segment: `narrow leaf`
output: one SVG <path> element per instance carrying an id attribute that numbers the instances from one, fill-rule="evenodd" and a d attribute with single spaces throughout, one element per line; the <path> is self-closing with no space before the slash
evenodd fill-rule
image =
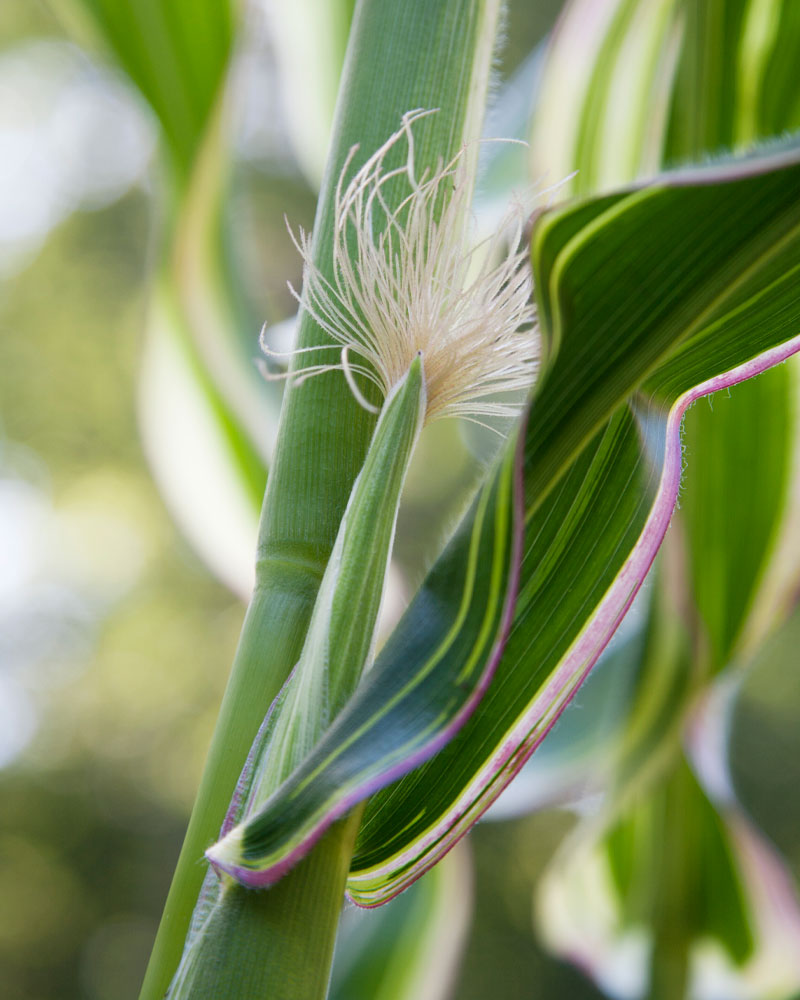
<path id="1" fill-rule="evenodd" d="M 205 853 L 218 868 L 251 885 L 270 885 L 282 872 L 272 871 L 261 852 L 259 835 L 263 803 L 303 761 L 341 711 L 371 659 L 380 604 L 383 595 L 402 488 L 426 412 L 426 390 L 421 357 L 416 358 L 407 375 L 387 397 L 362 470 L 357 479 L 324 574 L 300 659 L 274 702 L 255 741 L 223 830 L 224 837 Z"/>

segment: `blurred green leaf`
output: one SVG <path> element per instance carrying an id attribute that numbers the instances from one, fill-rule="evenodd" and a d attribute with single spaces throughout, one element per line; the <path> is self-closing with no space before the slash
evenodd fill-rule
<path id="1" fill-rule="evenodd" d="M 668 535 L 652 575 L 652 591 L 639 659 L 633 672 L 633 690 L 624 719 L 607 754 L 607 794 L 601 808 L 602 819 L 589 824 L 598 828 L 618 817 L 632 800 L 668 773 L 681 753 L 685 716 L 704 680 L 694 664 L 692 635 L 686 626 L 683 615 L 686 598 L 682 592 L 683 580 L 676 562 L 681 554 L 673 536 Z"/>
<path id="2" fill-rule="evenodd" d="M 768 18 L 784 4 L 785 0 L 770 0 L 766 3 L 754 4 L 747 0 L 709 0 L 699 3 L 694 0 L 683 0 L 675 12 L 683 19 L 683 42 L 676 70 L 671 116 L 664 157 L 667 162 L 683 161 L 703 153 L 715 153 L 733 146 L 738 137 L 737 118 L 743 108 L 739 93 L 742 83 L 740 52 L 747 27 L 747 8 L 761 7 L 761 13 Z"/>
<path id="3" fill-rule="evenodd" d="M 570 0 L 551 41 L 534 123 L 532 149 L 534 172 L 556 180 L 577 171 L 567 188 L 577 193 L 596 192 L 698 157 L 743 148 L 754 141 L 800 127 L 800 107 L 793 76 L 800 36 L 800 15 L 793 0 L 602 0 Z"/>
<path id="4" fill-rule="evenodd" d="M 721 396 L 708 402 L 713 405 L 696 407 L 685 426 L 685 445 L 688 464 L 698 463 L 698 475 L 690 480 L 681 503 L 681 516 L 686 525 L 693 598 L 707 634 L 711 667 L 717 670 L 727 665 L 749 613 L 784 509 L 793 434 L 792 420 L 794 413 L 790 398 L 795 383 L 788 368 L 784 365 L 736 388 L 731 400 Z"/>
<path id="5" fill-rule="evenodd" d="M 252 590 L 252 549 L 266 477 L 266 464 L 273 446 L 280 394 L 261 380 L 252 365 L 257 322 L 242 314 L 235 274 L 226 260 L 223 209 L 227 188 L 228 138 L 222 98 L 231 61 L 238 4 L 231 0 L 175 0 L 57 0 L 78 36 L 100 41 L 127 74 L 157 116 L 173 172 L 165 191 L 167 227 L 148 317 L 139 405 L 145 448 L 157 482 L 175 520 L 214 573 L 243 598 Z M 245 339 L 240 331 L 250 325 L 251 333 Z"/>
<path id="6" fill-rule="evenodd" d="M 680 963 L 680 949 L 687 950 L 691 943 L 707 936 L 722 942 L 733 962 L 743 963 L 752 951 L 753 943 L 742 887 L 723 822 L 682 759 L 666 780 L 647 793 L 609 832 L 606 845 L 616 890 L 620 894 L 624 925 L 652 926 L 655 938 L 674 943 L 674 958 Z M 681 996 L 679 991 L 664 996 Z"/>
<path id="7" fill-rule="evenodd" d="M 70 0 L 82 9 L 158 117 L 178 172 L 185 177 L 189 172 L 214 107 L 220 99 L 220 90 L 226 74 L 233 45 L 236 5 L 234 0 Z"/>
<path id="8" fill-rule="evenodd" d="M 797 840 L 800 829 L 800 801 L 796 793 L 800 776 L 800 672 L 796 669 L 800 644 L 800 611 L 796 610 L 790 619 L 755 652 L 744 670 L 736 692 L 730 716 L 728 736 L 728 761 L 736 796 L 759 827 L 781 851 L 792 867 L 795 877 L 800 885 L 800 845 Z"/>
<path id="9" fill-rule="evenodd" d="M 566 4 L 550 43 L 533 124 L 532 153 L 534 175 L 544 175 L 555 181 L 567 178 L 566 189 L 583 195 L 623 184 L 644 173 L 656 173 L 661 166 L 672 92 L 683 31 L 681 13 L 686 0 L 574 0 Z"/>
<path id="10" fill-rule="evenodd" d="M 290 133 L 294 152 L 305 174 L 314 188 L 318 187 L 323 174 L 333 120 L 338 83 L 343 65 L 348 34 L 354 11 L 355 0 L 295 0 L 290 4 L 283 4 L 272 11 L 272 28 L 277 66 L 282 78 L 282 96 L 286 111 L 286 125 Z"/>
<path id="11" fill-rule="evenodd" d="M 472 907 L 472 876 L 470 851 L 458 849 L 390 905 L 369 913 L 351 907 L 344 915 L 334 965 L 329 1000 L 444 1000 L 450 998 L 469 930 Z"/>
<path id="12" fill-rule="evenodd" d="M 587 836 L 587 823 L 566 843 L 546 874 L 540 889 L 537 924 L 552 950 L 587 970 L 607 993 L 654 1000 L 680 1000 L 687 996 L 727 996 L 732 975 L 741 974 L 766 984 L 763 993 L 741 990 L 739 996 L 783 995 L 774 988 L 782 973 L 758 967 L 765 957 L 757 951 L 759 928 L 752 924 L 752 883 L 747 883 L 746 860 L 735 835 L 703 793 L 687 763 L 678 756 L 665 779 L 638 795 L 602 838 Z"/>
<path id="13" fill-rule="evenodd" d="M 150 302 L 138 393 L 140 433 L 152 473 L 174 520 L 217 578 L 245 600 L 250 594 L 253 581 L 253 546 L 257 531 L 257 519 L 266 479 L 265 455 L 271 427 L 277 425 L 277 412 L 270 410 L 268 394 L 258 397 L 259 377 L 253 367 L 229 353 L 230 373 L 240 377 L 242 384 L 235 409 L 197 347 L 180 292 L 167 277 L 156 283 Z M 259 437 L 252 433 L 255 416 L 259 416 L 263 430 Z M 214 319 L 207 314 L 206 330 Z M 217 352 L 224 344 L 216 337 Z M 206 285 L 204 299 L 210 294 Z"/>
<path id="14" fill-rule="evenodd" d="M 800 127 L 800 107 L 793 74 L 800 42 L 800 16 L 794 0 L 708 0 L 702 3 L 684 0 L 681 13 L 684 18 L 684 42 L 676 73 L 672 112 L 665 154 L 666 161 L 678 161 L 737 147 Z"/>

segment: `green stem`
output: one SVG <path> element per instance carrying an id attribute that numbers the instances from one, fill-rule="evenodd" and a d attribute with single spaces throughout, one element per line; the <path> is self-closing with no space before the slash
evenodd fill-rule
<path id="1" fill-rule="evenodd" d="M 183 951 L 184 942 L 206 867 L 202 862 L 203 852 L 217 837 L 251 742 L 283 681 L 281 667 L 298 656 L 324 567 L 295 561 L 285 564 L 280 575 L 265 576 L 254 595 L 246 617 L 228 688 L 226 692 L 182 850 L 180 855 L 141 993 L 142 1000 L 161 1000 L 166 993 Z"/>
<path id="2" fill-rule="evenodd" d="M 170 997 L 212 997 L 216 1000 L 238 1000 L 263 997 L 269 1000 L 323 1000 L 327 992 L 336 931 L 355 838 L 363 809 L 358 808 L 348 817 L 332 827 L 313 852 L 272 889 L 260 891 L 249 889 L 226 877 L 221 893 L 193 944 L 190 960 L 183 963 L 170 992 Z M 263 955 L 267 943 L 268 961 L 254 961 L 254 956 Z"/>

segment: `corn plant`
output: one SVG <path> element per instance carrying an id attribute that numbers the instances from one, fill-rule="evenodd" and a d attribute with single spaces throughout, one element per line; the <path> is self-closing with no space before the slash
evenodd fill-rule
<path id="1" fill-rule="evenodd" d="M 226 155 L 222 91 L 237 11 L 224 1 L 84 0 L 80 6 L 159 116 L 167 143 L 172 211 L 151 319 L 151 337 L 170 337 L 203 390 L 234 480 L 254 495 L 261 489 L 272 408 L 281 382 L 286 388 L 260 517 L 255 585 L 206 766 L 141 997 L 325 997 L 343 895 L 367 908 L 388 902 L 444 858 L 513 779 L 559 718 L 615 633 L 652 566 L 673 516 L 683 473 L 681 426 L 692 402 L 772 369 L 800 350 L 800 145 L 786 131 L 798 126 L 796 98 L 774 65 L 786 66 L 798 36 L 791 2 L 570 3 L 551 46 L 536 109 L 531 159 L 547 177 L 538 201 L 523 193 L 486 239 L 475 236 L 471 214 L 491 66 L 501 19 L 501 0 L 362 0 L 355 6 L 313 232 L 292 231 L 303 265 L 297 342 L 284 380 L 266 346 L 267 381 L 261 385 L 231 346 L 235 293 L 218 253 L 217 230 Z M 755 649 L 785 612 L 743 634 L 785 505 L 794 377 L 785 366 L 743 391 L 732 418 L 691 417 L 686 433 L 707 468 L 703 488 L 688 486 L 682 515 L 687 540 L 678 587 L 664 558 L 652 598 L 636 690 L 618 734 L 608 807 L 584 841 L 607 852 L 631 922 L 644 922 L 652 932 L 651 995 L 678 999 L 687 993 L 692 940 L 716 934 L 738 960 L 747 955 L 746 918 L 724 823 L 681 759 L 681 741 L 714 678 L 735 655 Z M 458 418 L 488 425 L 498 442 L 466 511 L 385 644 L 377 647 L 377 626 L 405 478 L 425 424 Z M 629 834 L 657 814 L 677 820 L 668 866 L 649 905 L 636 911 L 638 873 L 659 868 L 658 848 Z M 685 902 L 711 869 L 734 903 L 689 926 Z M 575 953 L 552 919 L 550 939 L 555 950 Z M 697 828 L 711 849 L 692 852 Z"/>

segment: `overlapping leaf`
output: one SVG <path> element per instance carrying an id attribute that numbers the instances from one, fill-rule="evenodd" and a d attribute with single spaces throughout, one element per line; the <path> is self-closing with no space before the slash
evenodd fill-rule
<path id="1" fill-rule="evenodd" d="M 358 690 L 311 753 L 258 813 L 243 822 L 238 877 L 253 884 L 271 884 L 305 853 L 326 827 L 355 803 L 442 745 L 472 712 L 485 689 L 498 658 L 514 606 L 520 558 L 522 498 L 518 463 L 513 448 L 505 455 L 497 475 L 491 478 L 415 601 L 416 613 L 404 619 Z M 281 822 L 276 823 L 275 803 L 280 803 Z M 404 669 L 404 663 L 413 663 L 413 670 Z"/>
<path id="2" fill-rule="evenodd" d="M 686 0 L 570 0 L 552 39 L 544 75 L 543 98 L 536 112 L 532 151 L 535 170 L 550 175 L 570 174 L 569 190 L 592 194 L 675 162 L 698 161 L 722 150 L 747 149 L 755 142 L 800 127 L 800 108 L 792 71 L 797 59 L 800 21 L 797 6 L 789 0 L 769 0 L 756 4 L 740 0 L 708 0 L 701 5 Z M 793 390 L 785 373 L 778 370 L 758 384 L 739 391 L 718 415 L 699 408 L 686 421 L 687 454 L 703 471 L 688 482 L 685 504 L 689 574 L 708 646 L 707 667 L 719 670 L 738 643 L 753 637 L 749 621 L 753 614 L 765 625 L 760 590 L 783 505 L 790 443 L 788 404 Z"/>
<path id="3" fill-rule="evenodd" d="M 656 186 L 590 201 L 544 217 L 533 239 L 547 363 L 532 403 L 523 456 L 526 534 L 514 623 L 495 678 L 478 710 L 457 736 L 429 762 L 369 801 L 357 845 L 349 891 L 360 903 L 377 903 L 395 894 L 446 851 L 511 779 L 572 695 L 626 611 L 653 558 L 672 514 L 681 473 L 679 430 L 683 411 L 697 396 L 756 374 L 798 348 L 790 339 L 800 332 L 800 205 L 796 196 L 800 173 L 794 151 L 776 159 L 709 169 L 694 176 L 678 175 Z M 475 510 L 423 586 L 365 684 L 303 766 L 276 793 L 244 841 L 268 869 L 290 855 L 299 857 L 336 815 L 439 748 L 471 696 L 467 690 L 449 707 L 429 696 L 430 679 L 449 693 L 470 683 L 480 693 L 486 678 L 481 671 L 463 671 L 469 651 L 451 659 L 437 653 L 458 622 L 450 594 L 454 580 L 464 576 L 464 538 L 472 537 Z M 708 237 L 698 238 L 696 219 L 709 219 Z M 468 618 L 465 637 L 481 635 Z M 483 574 L 498 564 L 486 554 Z M 480 578 L 466 574 L 467 589 Z"/>
<path id="4" fill-rule="evenodd" d="M 639 172 L 682 159 L 700 160 L 722 149 L 734 149 L 799 126 L 800 107 L 790 71 L 798 55 L 797 7 L 788 0 L 769 0 L 755 5 L 737 0 L 711 0 L 701 5 L 682 0 L 653 3 L 637 0 L 570 0 L 551 44 L 543 86 L 546 99 L 537 111 L 533 154 L 538 169 L 554 172 L 576 170 L 570 189 L 584 192 L 601 190 L 611 181 L 629 181 Z M 779 538 L 785 533 L 786 490 L 794 436 L 792 404 L 796 378 L 783 366 L 704 407 L 693 408 L 683 424 L 687 462 L 698 469 L 684 486 L 681 521 L 687 545 L 676 538 L 676 546 L 685 552 L 684 607 L 678 614 L 695 634 L 693 672 L 706 677 L 760 639 L 781 615 L 794 580 L 781 565 Z M 591 56 L 576 66 L 575 52 L 587 52 Z M 618 97 L 624 93 L 628 102 L 624 115 Z M 639 674 L 654 675 L 643 661 Z M 585 32 L 590 16 L 596 31 Z"/>
<path id="5" fill-rule="evenodd" d="M 664 533 L 676 498 L 681 466 L 679 431 L 682 412 L 694 398 L 757 373 L 797 349 L 797 342 L 775 347 L 800 332 L 798 167 L 715 186 L 670 187 L 640 192 L 614 204 L 588 226 L 588 237 L 575 236 L 550 255 L 551 268 L 542 267 L 547 229 L 534 244 L 539 280 L 549 281 L 544 310 L 552 316 L 553 344 L 561 341 L 562 375 L 555 377 L 552 368 L 533 404 L 526 456 L 526 504 L 533 511 L 548 482 L 536 482 L 547 439 L 554 440 L 559 410 L 541 405 L 555 387 L 573 385 L 573 392 L 563 391 L 562 441 L 577 438 L 577 411 L 599 406 L 600 391 L 630 367 L 644 366 L 659 341 L 664 358 L 630 401 L 641 435 L 640 454 L 622 458 L 601 487 L 597 475 L 583 478 L 585 493 L 576 492 L 568 509 L 575 516 L 592 484 L 597 497 L 608 492 L 625 504 L 640 503 L 627 517 L 585 516 L 585 531 L 613 550 L 602 562 L 581 564 L 582 550 L 563 521 L 560 554 L 567 550 L 560 579 L 550 579 L 545 592 L 558 610 L 548 607 L 546 598 L 525 602 L 530 571 L 541 568 L 547 553 L 533 549 L 541 537 L 529 528 L 516 618 L 497 678 L 480 710 L 443 754 L 369 803 L 357 847 L 351 891 L 369 903 L 397 890 L 442 852 L 503 788 L 585 673 L 637 587 Z M 694 220 L 699 217 L 718 220 L 711 230 L 719 241 L 714 251 L 696 238 Z M 595 595 L 582 594 L 581 583 L 594 572 L 598 577 Z M 784 192 L 774 216 L 766 204 L 781 186 Z M 551 495 L 546 512 L 557 518 L 560 513 Z M 666 247 L 658 260 L 649 257 L 649 247 Z M 737 206 L 749 211 L 745 226 L 736 210 Z M 561 630 L 553 625 L 558 613 L 564 616 Z M 758 206 L 757 186 L 768 200 Z M 593 340 L 597 355 L 592 357 L 586 345 Z M 421 817 L 419 802 L 431 805 Z M 565 221 L 555 218 L 550 232 Z"/>

